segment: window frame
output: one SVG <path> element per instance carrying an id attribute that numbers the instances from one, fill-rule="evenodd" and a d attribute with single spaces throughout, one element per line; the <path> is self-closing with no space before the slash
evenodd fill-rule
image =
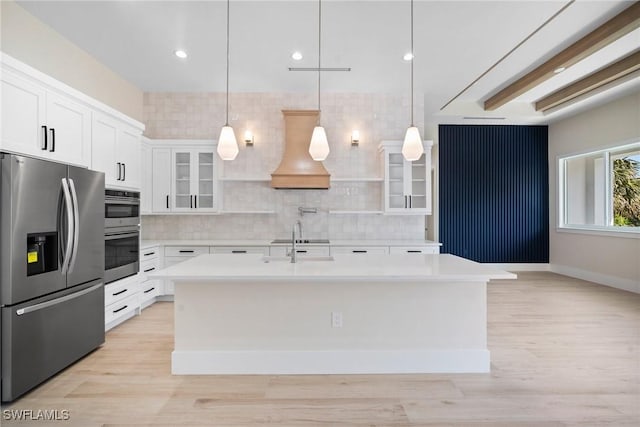
<path id="1" fill-rule="evenodd" d="M 634 138 L 604 147 L 560 155 L 556 156 L 557 173 L 557 224 L 556 231 L 563 232 L 611 236 L 621 237 L 640 238 L 640 227 L 613 226 L 613 177 L 611 167 L 611 158 L 620 152 L 635 148 L 640 149 L 640 138 Z M 605 215 L 605 225 L 581 224 L 568 224 L 566 220 L 568 199 L 566 188 L 567 182 L 567 171 L 566 164 L 568 160 L 602 154 L 604 159 L 604 173 L 605 179 L 604 192 L 606 210 Z"/>

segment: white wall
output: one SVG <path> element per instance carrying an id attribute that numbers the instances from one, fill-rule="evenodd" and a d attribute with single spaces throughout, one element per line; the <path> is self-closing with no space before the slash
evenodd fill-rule
<path id="1" fill-rule="evenodd" d="M 13 1 L 1 0 L 0 5 L 1 24 L 0 29 L 0 50 L 5 53 L 86 94 L 141 122 L 143 117 L 142 111 L 143 95 L 142 91 L 110 70 L 87 53 L 26 11 Z"/>
<path id="2" fill-rule="evenodd" d="M 558 183 L 558 156 L 609 146 L 636 138 L 640 138 L 640 93 L 635 93 L 607 104 L 550 125 L 549 131 L 550 209 L 550 263 L 553 271 L 621 288 L 640 292 L 640 238 L 563 232 L 558 231 L 557 193 Z"/>

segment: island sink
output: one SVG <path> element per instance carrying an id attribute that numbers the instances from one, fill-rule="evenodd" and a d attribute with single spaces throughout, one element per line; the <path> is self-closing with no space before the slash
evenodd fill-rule
<path id="1" fill-rule="evenodd" d="M 298 263 L 315 262 L 319 262 L 334 261 L 334 256 L 299 256 L 296 262 Z M 264 256 L 262 259 L 264 263 L 277 262 L 291 262 L 291 257 L 287 256 Z"/>

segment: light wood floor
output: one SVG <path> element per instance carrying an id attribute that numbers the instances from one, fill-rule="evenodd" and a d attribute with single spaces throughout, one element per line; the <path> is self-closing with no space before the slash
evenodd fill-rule
<path id="1" fill-rule="evenodd" d="M 3 409 L 65 409 L 70 411 L 70 421 L 19 423 L 2 419 L 1 425 L 112 426 L 163 426 L 186 425 L 214 426 L 244 426 L 274 424 L 293 426 L 429 426 L 514 427 L 598 426 L 633 427 L 640 426 L 640 295 L 630 293 L 548 273 L 521 273 L 519 280 L 490 283 L 488 292 L 489 344 L 492 360 L 491 374 L 308 376 L 171 376 L 170 355 L 172 349 L 173 303 L 157 303 L 135 318 L 109 332 L 104 346 L 35 390 Z"/>

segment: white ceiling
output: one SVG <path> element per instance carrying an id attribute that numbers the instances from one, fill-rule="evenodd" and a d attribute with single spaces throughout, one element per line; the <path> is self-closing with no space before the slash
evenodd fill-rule
<path id="1" fill-rule="evenodd" d="M 425 111 L 428 122 L 468 123 L 461 116 L 507 117 L 499 122 L 543 123 L 568 113 L 560 111 L 544 116 L 534 111 L 530 102 L 571 80 L 570 69 L 546 83 L 543 90 L 527 94 L 494 112 L 483 112 L 481 102 L 506 84 L 550 57 L 632 4 L 624 1 L 576 1 L 442 111 L 445 104 L 570 1 L 415 1 L 415 93 L 425 95 Z M 144 91 L 192 92 L 225 90 L 226 1 L 17 1 L 21 6 Z M 230 0 L 230 92 L 315 92 L 317 83 L 315 72 L 288 72 L 288 67 L 317 67 L 318 5 L 315 0 L 281 1 L 256 1 Z M 409 92 L 409 63 L 401 59 L 410 49 L 410 3 L 406 0 L 372 1 L 349 1 L 325 0 L 322 4 L 322 67 L 351 67 L 352 72 L 323 72 L 323 92 Z M 582 103 L 586 109 L 594 103 L 640 89 L 640 77 L 623 88 Z M 636 31 L 626 42 L 633 49 L 640 45 L 640 37 Z M 175 49 L 184 49 L 190 55 L 185 61 L 172 55 Z M 608 56 L 591 59 L 597 69 L 610 61 Z M 295 49 L 305 57 L 299 62 L 290 58 Z M 622 46 L 612 56 L 630 47 Z"/>

